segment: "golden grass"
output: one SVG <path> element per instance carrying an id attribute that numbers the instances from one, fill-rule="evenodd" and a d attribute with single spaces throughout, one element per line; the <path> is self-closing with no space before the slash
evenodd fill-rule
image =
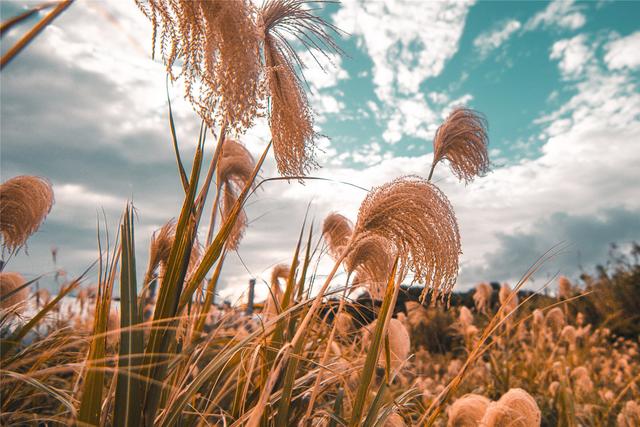
<path id="1" fill-rule="evenodd" d="M 1 273 L 0 351 L 0 424 L 46 423 L 85 425 L 377 426 L 431 425 L 538 426 L 543 421 L 560 425 L 636 425 L 639 415 L 640 350 L 636 341 L 613 336 L 605 326 L 592 324 L 576 302 L 589 293 L 561 280 L 560 298 L 552 298 L 550 305 L 531 307 L 533 297 L 518 294 L 548 253 L 512 288 L 504 283 L 495 299 L 491 285 L 480 284 L 464 306 L 434 306 L 450 294 L 458 274 L 461 243 L 455 212 L 445 194 L 429 180 L 436 165 L 446 158 L 454 175 L 466 183 L 488 170 L 486 121 L 476 111 L 457 107 L 439 128 L 434 141 L 434 158 L 428 179 L 404 176 L 369 191 L 361 204 L 355 223 L 335 212 L 323 220 L 322 233 L 333 267 L 325 271 L 321 266 L 325 256 L 306 218 L 290 263 L 274 266 L 267 303 L 250 316 L 240 307 L 213 306 L 212 302 L 228 251 L 237 249 L 247 223 L 244 206 L 261 182 L 255 180 L 272 145 L 280 175 L 301 178 L 315 166 L 313 117 L 304 88 L 303 65 L 290 37 L 297 38 L 313 55 L 340 50 L 330 36 L 335 30 L 298 0 L 268 0 L 259 8 L 244 0 L 139 0 L 138 4 L 154 26 L 154 37 L 170 74 L 178 67 L 185 80 L 186 95 L 206 123 L 201 129 L 189 177 L 179 156 L 171 112 L 169 121 L 185 196 L 175 218 L 153 234 L 143 281 L 138 287 L 133 207 L 127 203 L 115 244 L 99 238 L 98 286 L 80 289 L 75 300 L 64 311 L 60 302 L 78 288 L 84 275 L 66 283 L 52 299 L 28 295 L 29 284 L 16 273 Z M 37 177 L 17 177 L 0 186 L 2 246 L 13 254 L 41 224 L 54 201 L 49 183 Z M 228 132 L 242 133 L 266 107 L 272 136 L 258 161 Z M 412 284 L 423 284 L 421 300 L 407 303 L 407 315 L 395 312 L 405 278 Z M 198 244 L 201 218 L 214 176 L 217 184 L 205 246 Z M 206 177 L 201 181 L 207 129 L 218 127 L 218 136 Z M 374 298 L 369 307 L 351 301 L 347 296 L 360 285 Z M 336 290 L 334 278 L 343 268 L 346 278 Z M 119 286 L 120 306 L 112 305 L 114 286 Z M 28 318 L 9 307 L 32 307 Z M 152 283 L 159 285 L 156 297 L 149 296 Z M 24 291 L 10 293 L 24 283 Z"/>

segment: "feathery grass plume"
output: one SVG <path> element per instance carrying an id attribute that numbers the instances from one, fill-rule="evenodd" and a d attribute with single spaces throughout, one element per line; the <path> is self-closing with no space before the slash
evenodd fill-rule
<path id="1" fill-rule="evenodd" d="M 465 306 L 461 306 L 458 321 L 462 328 L 464 330 L 473 323 L 473 315 L 469 309 Z"/>
<path id="2" fill-rule="evenodd" d="M 346 248 L 353 231 L 353 225 L 349 219 L 342 215 L 332 211 L 324 220 L 322 233 L 327 244 L 329 252 L 334 259 L 338 259 L 342 255 L 342 251 Z"/>
<path id="3" fill-rule="evenodd" d="M 253 157 L 247 149 L 239 142 L 235 140 L 226 138 L 224 141 L 218 167 L 216 171 L 217 175 L 218 191 L 223 191 L 222 206 L 222 212 L 223 222 L 228 217 L 237 199 L 240 192 L 251 179 L 255 165 Z M 238 215 L 232 230 L 227 241 L 228 248 L 236 251 L 243 236 L 247 223 L 247 217 L 243 208 Z"/>
<path id="4" fill-rule="evenodd" d="M 429 176 L 429 180 L 437 163 L 444 159 L 448 160 L 451 171 L 460 181 L 471 182 L 475 177 L 486 173 L 489 169 L 487 122 L 478 112 L 462 107 L 458 107 L 453 110 L 442 125 L 437 130 L 433 142 L 434 155 Z"/>
<path id="5" fill-rule="evenodd" d="M 357 272 L 357 275 L 353 283 L 366 286 L 372 297 L 378 299 L 383 297 L 389 277 L 393 267 L 392 247 L 390 242 L 386 238 L 376 235 L 369 235 L 357 240 L 354 246 L 349 252 L 344 262 L 346 270 L 350 273 Z"/>
<path id="6" fill-rule="evenodd" d="M 267 298 L 265 305 L 264 311 L 267 316 L 274 316 L 278 314 L 279 308 L 282 302 L 282 298 L 284 294 L 278 280 L 288 278 L 290 270 L 290 266 L 286 264 L 278 264 L 273 268 L 271 276 L 270 292 Z"/>
<path id="7" fill-rule="evenodd" d="M 386 335 L 389 341 L 390 363 L 390 367 L 392 371 L 398 371 L 403 365 L 409 356 L 411 345 L 411 340 L 408 331 L 402 322 L 395 318 L 391 318 L 387 327 Z M 368 346 L 370 341 L 370 337 L 374 334 L 377 324 L 377 320 L 366 326 L 364 344 Z M 385 351 L 381 351 L 377 362 L 379 366 L 386 366 L 386 360 Z"/>
<path id="8" fill-rule="evenodd" d="M 422 294 L 423 300 L 429 290 L 434 291 L 434 300 L 441 294 L 447 294 L 454 285 L 458 271 L 460 248 L 460 235 L 455 215 L 450 203 L 444 194 L 435 186 L 422 178 L 407 176 L 395 180 L 372 190 L 361 204 L 354 232 L 355 243 L 374 234 L 388 239 L 395 247 L 395 253 L 399 254 L 402 270 L 409 267 L 414 273 L 414 282 L 425 283 L 425 288 Z"/>
<path id="9" fill-rule="evenodd" d="M 561 299 L 567 299 L 571 297 L 572 291 L 572 287 L 571 283 L 567 277 L 563 276 L 561 276 L 558 280 L 558 297 Z"/>
<path id="10" fill-rule="evenodd" d="M 488 308 L 491 301 L 493 290 L 489 284 L 485 282 L 483 282 L 476 285 L 475 290 L 473 297 L 474 302 L 476 309 L 480 312 L 486 312 Z"/>
<path id="11" fill-rule="evenodd" d="M 160 264 L 166 264 L 169 258 L 170 252 L 175 236 L 175 229 L 176 225 L 174 220 L 170 220 L 152 235 L 149 253 L 149 262 L 148 271 L 155 271 Z"/>
<path id="12" fill-rule="evenodd" d="M 2 238 L 2 247 L 12 252 L 23 246 L 27 240 L 40 226 L 51 209 L 54 202 L 54 194 L 50 183 L 44 178 L 33 176 L 24 175 L 11 178 L 0 185 L 0 234 Z"/>
<path id="13" fill-rule="evenodd" d="M 305 0 L 268 0 L 260 10 L 258 27 L 263 31 L 264 43 L 264 54 L 271 109 L 269 119 L 275 156 L 279 173 L 284 176 L 301 176 L 317 166 L 314 157 L 315 144 L 314 139 L 316 135 L 313 125 L 313 115 L 301 79 L 296 73 L 296 68 L 302 69 L 304 65 L 289 40 L 296 38 L 310 51 L 317 50 L 326 55 L 326 51 L 341 52 L 329 33 L 334 27 L 320 17 L 313 15 L 309 9 L 304 8 Z"/>
<path id="14" fill-rule="evenodd" d="M 259 36 L 253 17 L 256 12 L 248 0 L 136 0 L 137 4 L 153 25 L 153 41 L 155 50 L 156 39 L 160 38 L 160 51 L 168 72 L 174 80 L 178 77 L 184 78 L 186 96 L 209 127 L 214 127 L 218 120 L 239 131 L 249 128 L 261 107 L 262 92 L 260 80 L 262 69 L 260 57 Z M 176 76 L 173 69 L 175 65 L 180 65 L 180 73 Z"/>
<path id="15" fill-rule="evenodd" d="M 589 375 L 589 372 L 585 366 L 578 366 L 571 371 L 571 378 L 574 385 L 574 389 L 578 396 L 584 397 L 591 393 L 593 390 L 594 385 Z"/>
<path id="16" fill-rule="evenodd" d="M 541 412 L 532 396 L 524 390 L 519 388 L 512 388 L 497 401 L 489 404 L 481 421 L 480 425 L 484 427 L 539 427 L 541 422 Z"/>
<path id="17" fill-rule="evenodd" d="M 566 322 L 565 317 L 565 313 L 558 307 L 554 307 L 546 314 L 545 319 L 545 324 L 549 327 L 555 332 L 557 333 L 562 330 Z"/>
<path id="18" fill-rule="evenodd" d="M 499 298 L 500 304 L 505 307 L 503 312 L 505 316 L 517 309 L 518 303 L 518 298 L 517 294 L 513 292 L 511 288 L 507 283 L 503 283 L 500 289 L 499 294 Z"/>
<path id="19" fill-rule="evenodd" d="M 29 295 L 29 291 L 28 286 L 22 289 L 5 298 L 5 296 L 14 291 L 27 282 L 21 274 L 14 272 L 0 272 L 0 295 L 2 299 L 0 302 L 0 308 L 6 310 L 13 307 L 17 312 L 21 313 L 24 309 L 24 305 Z"/>
<path id="20" fill-rule="evenodd" d="M 562 330 L 560 336 L 561 339 L 569 344 L 571 348 L 575 347 L 577 336 L 577 332 L 574 326 L 570 325 L 566 325 Z"/>
<path id="21" fill-rule="evenodd" d="M 397 412 L 393 412 L 385 421 L 383 427 L 405 427 L 406 425 L 405 421 L 404 420 L 401 415 L 400 416 Z"/>
<path id="22" fill-rule="evenodd" d="M 36 297 L 37 303 L 39 306 L 43 306 L 47 305 L 50 301 L 51 299 L 51 295 L 49 291 L 50 290 L 44 289 L 46 288 L 41 288 L 36 293 Z M 81 301 L 81 306 L 83 309 L 82 303 Z"/>
<path id="23" fill-rule="evenodd" d="M 475 394 L 466 394 L 454 402 L 447 410 L 447 414 L 448 418 L 447 427 L 474 427 L 478 426 L 487 408 L 490 403 L 489 399 L 481 395 Z"/>
<path id="24" fill-rule="evenodd" d="M 631 400 L 626 402 L 622 410 L 618 415 L 616 420 L 618 427 L 636 427 L 640 425 L 640 404 L 635 401 Z"/>

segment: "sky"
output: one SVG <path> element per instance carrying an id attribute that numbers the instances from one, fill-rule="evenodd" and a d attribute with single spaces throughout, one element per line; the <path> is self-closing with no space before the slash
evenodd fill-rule
<path id="1" fill-rule="evenodd" d="M 309 174 L 334 180 L 299 182 L 274 181 L 264 185 L 248 203 L 249 228 L 239 249 L 226 260 L 219 289 L 223 297 L 239 299 L 250 277 L 258 278 L 258 295 L 266 295 L 266 281 L 274 264 L 290 262 L 307 209 L 318 230 L 326 214 L 335 210 L 354 220 L 366 192 L 344 182 L 369 189 L 404 175 L 428 175 L 434 133 L 453 107 L 463 105 L 481 111 L 488 119 L 492 172 L 468 185 L 458 182 L 444 164 L 437 168 L 433 180 L 448 196 L 457 214 L 462 241 L 461 267 L 456 290 L 464 290 L 483 280 L 515 283 L 547 250 L 562 248 L 527 284 L 537 290 L 559 273 L 573 278 L 607 260 L 611 242 L 623 249 L 640 236 L 640 166 L 640 2 L 445 2 L 350 0 L 322 6 L 318 13 L 341 29 L 337 40 L 345 55 L 331 55 L 318 66 L 307 53 L 306 81 L 318 132 L 326 136 L 317 141 L 320 168 Z M 165 69 L 159 58 L 151 59 L 151 26 L 133 2 L 78 0 L 0 73 L 0 173 L 2 181 L 22 173 L 47 177 L 53 184 L 56 203 L 43 225 L 7 268 L 31 278 L 47 272 L 43 282 L 55 288 L 51 272 L 60 267 L 74 278 L 97 258 L 97 233 L 114 235 L 127 199 L 137 208 L 136 239 L 139 275 L 143 275 L 151 233 L 179 214 L 182 192 L 170 139 Z M 200 120 L 183 96 L 182 81 L 168 85 L 182 157 L 190 160 L 195 148 Z M 267 123 L 261 119 L 239 139 L 258 157 L 270 137 Z M 20 12 L 27 2 L 1 1 L 0 13 L 3 20 Z M 2 37 L 3 53 L 36 18 Z M 260 173 L 263 178 L 278 176 L 272 155 Z M 321 277 L 332 264 L 325 258 L 317 269 Z M 58 247 L 57 265 L 52 264 L 51 247 Z"/>

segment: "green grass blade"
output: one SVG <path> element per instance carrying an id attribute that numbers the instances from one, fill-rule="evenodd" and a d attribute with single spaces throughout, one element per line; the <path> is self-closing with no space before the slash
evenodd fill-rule
<path id="1" fill-rule="evenodd" d="M 145 353 L 143 375 L 149 378 L 145 388 L 143 413 L 145 425 L 153 425 L 154 420 L 161 396 L 161 388 L 158 382 L 163 380 L 167 369 L 166 360 L 169 354 L 170 346 L 175 336 L 174 326 L 178 323 L 175 319 L 193 245 L 196 235 L 196 226 L 193 216 L 195 204 L 195 197 L 202 163 L 203 147 L 200 143 L 195 154 L 188 192 L 185 197 L 176 228 L 175 239 L 171 249 L 162 285 L 159 290 L 157 303 L 154 312 L 153 320 L 156 326 L 164 325 L 164 328 L 155 327 L 151 330 Z"/>
<path id="2" fill-rule="evenodd" d="M 106 336 L 111 303 L 113 284 L 115 280 L 116 266 L 118 257 L 115 252 L 110 263 L 108 257 L 105 268 L 101 260 L 98 288 L 98 295 L 96 303 L 93 332 L 85 367 L 83 390 L 78 417 L 78 423 L 86 425 L 99 425 L 101 416 L 105 372 Z M 100 245 L 100 239 L 98 239 L 100 257 L 102 261 L 102 253 Z"/>
<path id="3" fill-rule="evenodd" d="M 353 427 L 360 425 L 366 399 L 372 379 L 374 375 L 382 343 L 387 322 L 386 320 L 395 294 L 395 278 L 398 262 L 396 258 L 387 287 L 384 300 L 382 306 L 378 315 L 378 319 L 370 348 L 369 348 L 362 373 L 360 379 L 359 386 L 353 408 L 352 415 L 349 425 Z"/>
<path id="4" fill-rule="evenodd" d="M 185 194 L 188 192 L 189 184 L 185 170 L 182 162 L 178 144 L 174 121 L 173 117 L 168 85 L 169 81 L 169 77 L 167 74 L 166 87 L 167 97 L 169 113 L 169 120 L 172 142 L 180 176 L 183 187 Z"/>
<path id="5" fill-rule="evenodd" d="M 363 424 L 363 427 L 370 427 L 374 426 L 378 417 L 378 413 L 381 407 L 383 402 L 383 398 L 387 388 L 387 382 L 383 381 L 377 391 L 374 399 L 369 408 L 367 415 Z"/>
<path id="6" fill-rule="evenodd" d="M 206 250 L 196 270 L 194 271 L 181 296 L 178 311 L 181 312 L 191 299 L 199 284 L 205 279 L 206 275 L 213 265 L 219 258 L 226 242 L 235 224 L 235 222 L 248 196 L 257 175 L 263 164 L 267 154 L 271 146 L 271 141 L 265 149 L 260 159 L 256 164 L 251 177 L 247 182 L 237 199 L 228 216 L 221 226 L 215 238 L 211 244 Z"/>
<path id="7" fill-rule="evenodd" d="M 140 364 L 143 353 L 143 332 L 140 328 L 141 321 L 137 305 L 137 290 L 133 216 L 132 206 L 128 204 L 126 208 L 123 223 L 121 227 L 122 244 L 120 288 L 121 329 L 114 411 L 114 426 L 133 426 L 139 424 L 141 412 L 141 380 L 130 373 L 137 373 L 136 365 Z"/>

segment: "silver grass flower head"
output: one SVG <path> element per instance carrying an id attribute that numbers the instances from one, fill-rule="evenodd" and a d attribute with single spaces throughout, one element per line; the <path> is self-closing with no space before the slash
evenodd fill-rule
<path id="1" fill-rule="evenodd" d="M 311 9 L 305 8 L 305 0 L 267 0 L 259 11 L 258 18 L 259 22 L 258 27 L 262 34 L 270 108 L 269 120 L 275 157 L 280 174 L 284 176 L 301 176 L 317 166 L 315 159 L 315 142 L 316 134 L 313 123 L 313 115 L 303 85 L 302 77 L 296 73 L 296 69 L 302 69 L 305 65 L 289 40 L 295 38 L 310 51 L 324 55 L 329 51 L 342 52 L 329 34 L 330 31 L 336 32 L 336 28 L 318 16 L 312 15 Z"/>
<path id="2" fill-rule="evenodd" d="M 519 388 L 513 388 L 506 393 L 496 402 L 492 402 L 488 407 L 481 421 L 480 425 L 484 427 L 539 427 L 541 423 L 541 412 L 536 402 L 531 395 L 524 390 Z"/>
<path id="3" fill-rule="evenodd" d="M 4 310 L 13 309 L 17 313 L 22 313 L 24 310 L 26 302 L 29 296 L 29 288 L 27 287 L 23 288 L 16 292 L 16 290 L 26 283 L 26 281 L 22 275 L 16 272 L 0 272 L 0 295 L 2 299 L 0 303 L 0 309 Z"/>
<path id="4" fill-rule="evenodd" d="M 223 121 L 231 128 L 242 131 L 250 127 L 261 108 L 263 95 L 261 80 L 262 68 L 260 56 L 260 37 L 254 21 L 255 9 L 248 0 L 156 0 L 150 1 L 136 0 L 137 4 L 153 25 L 153 49 L 157 42 L 169 75 L 175 80 L 180 76 L 184 81 L 186 97 L 210 128 Z M 173 67 L 180 67 L 180 72 L 176 75 Z"/>
<path id="5" fill-rule="evenodd" d="M 334 259 L 338 259 L 342 254 L 342 252 L 346 247 L 353 232 L 353 223 L 344 216 L 335 212 L 331 212 L 324 220 L 322 233 L 327 244 L 329 252 Z"/>
<path id="6" fill-rule="evenodd" d="M 372 297 L 379 299 L 383 296 L 393 268 L 393 258 L 392 254 L 393 248 L 391 244 L 386 238 L 376 235 L 370 235 L 357 240 L 354 246 L 346 257 L 344 262 L 346 270 L 348 273 L 358 272 L 353 284 L 358 284 L 366 286 Z"/>
<path id="7" fill-rule="evenodd" d="M 475 177 L 486 173 L 489 169 L 487 122 L 480 114 L 468 108 L 458 107 L 453 110 L 442 125 L 438 128 L 433 142 L 434 154 L 432 168 L 438 163 L 444 159 L 448 160 L 451 171 L 460 181 L 471 182 Z"/>
<path id="8" fill-rule="evenodd" d="M 454 402 L 447 410 L 448 421 L 447 422 L 447 427 L 474 427 L 478 426 L 487 408 L 490 403 L 489 399 L 481 395 L 475 394 L 466 394 Z"/>
<path id="9" fill-rule="evenodd" d="M 354 232 L 355 241 L 374 235 L 387 239 L 394 247 L 394 252 L 399 258 L 401 271 L 407 268 L 414 272 L 413 282 L 424 283 L 423 300 L 429 290 L 434 291 L 434 299 L 450 292 L 456 280 L 461 250 L 459 230 L 453 208 L 444 194 L 435 186 L 422 178 L 407 176 L 373 189 L 361 204 Z"/>
<path id="10" fill-rule="evenodd" d="M 54 202 L 54 196 L 51 184 L 44 178 L 33 176 L 24 175 L 11 178 L 0 185 L 0 235 L 2 243 L 2 248 L 12 252 L 16 251 L 26 244 L 28 238 L 39 228 L 50 211 Z"/>
<path id="11" fill-rule="evenodd" d="M 492 287 L 486 282 L 483 282 L 476 285 L 475 290 L 473 297 L 475 306 L 478 311 L 482 312 L 486 312 L 490 302 L 493 291 Z"/>

